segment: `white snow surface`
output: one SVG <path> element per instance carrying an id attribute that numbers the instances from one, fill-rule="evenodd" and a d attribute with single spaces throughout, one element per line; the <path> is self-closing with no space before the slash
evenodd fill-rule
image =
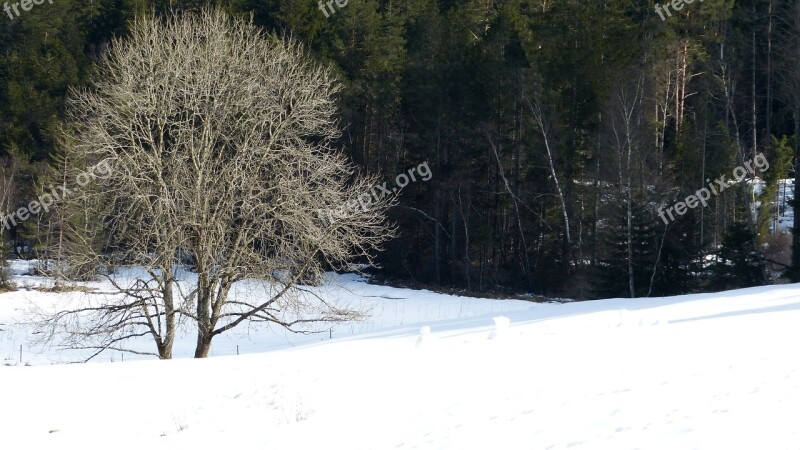
<path id="1" fill-rule="evenodd" d="M 247 449 L 800 449 L 800 285 L 783 285 L 680 297 L 537 304 L 519 301 L 475 299 L 370 285 L 353 275 L 330 275 L 320 294 L 372 307 L 372 317 L 363 323 L 335 328 L 331 335 L 296 336 L 265 327 L 214 341 L 213 357 L 203 360 L 190 359 L 194 336 L 181 336 L 174 361 L 120 359 L 119 354 L 88 364 L 50 364 L 75 358 L 68 350 L 27 348 L 30 328 L 22 323 L 31 303 L 57 304 L 69 295 L 22 290 L 0 296 L 0 364 L 0 388 L 0 444 L 1 448 L 117 449 L 241 448 Z M 16 283 L 34 285 L 47 280 L 17 275 Z M 23 344 L 23 364 L 18 364 L 19 344 Z"/>

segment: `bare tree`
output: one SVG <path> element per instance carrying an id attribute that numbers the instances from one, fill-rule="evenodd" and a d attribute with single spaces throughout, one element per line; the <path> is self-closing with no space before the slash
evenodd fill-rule
<path id="1" fill-rule="evenodd" d="M 732 136 L 737 151 L 738 161 L 742 166 L 746 160 L 745 150 L 739 129 L 739 122 L 733 104 L 733 99 L 735 91 L 735 81 L 731 79 L 731 75 L 728 69 L 728 63 L 725 57 L 725 44 L 720 44 L 719 56 L 720 72 L 716 77 L 723 91 L 724 95 L 726 108 L 731 118 L 733 131 Z M 771 279 L 767 270 L 760 247 L 758 243 L 758 232 L 756 224 L 756 220 L 754 216 L 756 212 L 752 204 L 750 197 L 751 194 L 749 186 L 745 185 L 745 192 L 742 196 L 745 211 L 746 223 L 749 231 L 753 237 L 751 241 L 753 255 L 755 256 L 762 283 L 766 285 L 771 283 Z M 754 147 L 757 143 L 754 138 L 752 152 L 754 156 L 758 149 Z"/>
<path id="2" fill-rule="evenodd" d="M 339 134 L 334 96 L 340 88 L 330 70 L 311 61 L 296 41 L 265 34 L 250 22 L 229 17 L 217 9 L 165 19 L 142 18 L 135 21 L 128 40 L 116 40 L 102 62 L 91 87 L 72 94 L 69 112 L 75 131 L 72 150 L 89 161 L 109 161 L 110 176 L 97 180 L 74 199 L 100 219 L 86 229 L 72 231 L 85 240 L 84 250 L 68 255 L 70 264 L 106 260 L 110 250 L 125 265 L 144 267 L 146 274 L 115 286 L 124 297 L 100 306 L 104 314 L 91 314 L 112 332 L 128 325 L 126 336 L 152 335 L 162 357 L 170 357 L 178 316 L 191 318 L 197 325 L 196 357 L 207 357 L 214 337 L 246 322 L 272 322 L 294 331 L 307 332 L 309 323 L 346 321 L 360 318 L 361 312 L 332 304 L 300 285 L 305 280 L 319 278 L 325 269 L 346 269 L 355 261 L 373 263 L 374 254 L 395 231 L 383 214 L 394 198 L 372 199 L 369 208 L 352 207 L 329 222 L 316 212 L 354 204 L 375 185 L 376 179 L 356 176 L 354 168 L 331 144 Z M 263 280 L 266 290 L 257 301 L 230 295 L 235 283 L 247 279 Z M 175 275 L 180 255 L 190 255 L 197 280 L 183 283 Z M 121 308 L 128 312 L 124 318 L 106 313 Z"/>
<path id="3" fill-rule="evenodd" d="M 565 192 L 562 188 L 562 183 L 559 179 L 555 164 L 556 156 L 551 145 L 552 120 L 545 108 L 543 108 L 542 88 L 540 80 L 535 79 L 532 99 L 526 96 L 523 97 L 527 103 L 535 121 L 537 127 L 542 136 L 547 158 L 548 166 L 552 177 L 562 216 L 564 225 L 564 232 L 562 242 L 562 247 L 563 267 L 566 271 L 570 271 L 572 260 L 572 244 L 570 216 L 568 206 L 568 200 Z"/>
<path id="4" fill-rule="evenodd" d="M 7 250 L 5 239 L 6 234 L 5 230 L 6 220 L 5 214 L 7 214 L 13 202 L 14 193 L 16 186 L 16 177 L 18 168 L 12 156 L 8 156 L 0 160 L 0 264 L 0 291 L 4 290 L 13 289 L 13 285 L 11 281 L 11 277 L 8 271 L 6 257 Z"/>
<path id="5" fill-rule="evenodd" d="M 627 257 L 628 286 L 630 297 L 634 298 L 636 294 L 634 281 L 633 220 L 632 202 L 633 198 L 633 173 L 632 160 L 634 151 L 638 151 L 638 141 L 634 133 L 641 120 L 641 106 L 643 82 L 643 77 L 639 76 L 633 93 L 630 92 L 630 86 L 618 86 L 617 99 L 618 118 L 612 114 L 612 124 L 617 144 L 619 186 L 625 199 L 626 209 L 626 235 Z M 621 120 L 621 137 L 617 127 L 616 120 Z"/>

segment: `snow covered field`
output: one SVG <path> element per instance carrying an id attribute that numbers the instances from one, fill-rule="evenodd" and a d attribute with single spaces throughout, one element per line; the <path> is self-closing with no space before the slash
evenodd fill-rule
<path id="1" fill-rule="evenodd" d="M 368 310 L 369 316 L 365 321 L 320 326 L 321 333 L 306 335 L 289 332 L 282 327 L 261 325 L 248 328 L 243 325 L 215 338 L 210 356 L 234 355 L 243 354 L 293 347 L 298 345 L 362 335 L 366 333 L 391 332 L 418 333 L 420 326 L 440 321 L 478 317 L 491 322 L 492 315 L 531 307 L 533 303 L 521 301 L 500 301 L 441 295 L 428 291 L 406 290 L 367 284 L 359 276 L 327 274 L 328 284 L 317 288 L 309 287 L 330 302 Z M 10 261 L 19 291 L 0 295 L 0 364 L 19 364 L 19 348 L 23 346 L 22 364 L 34 365 L 81 361 L 92 353 L 40 347 L 32 344 L 31 327 L 19 324 L 31 321 L 32 312 L 36 307 L 47 311 L 83 305 L 88 295 L 82 292 L 62 293 L 41 292 L 32 289 L 39 286 L 52 286 L 52 281 L 46 278 L 22 275 L 31 271 L 31 261 Z M 174 353 L 177 358 L 193 356 L 196 342 L 195 331 L 188 327 L 176 340 Z M 231 294 L 232 298 L 243 297 L 255 298 L 266 293 L 259 283 L 245 281 L 237 284 Z M 154 345 L 151 338 L 142 338 L 127 347 L 142 351 L 154 351 Z M 92 362 L 120 362 L 124 354 L 110 351 L 97 356 Z M 85 283 L 99 292 L 114 291 L 108 282 Z M 153 357 L 125 353 L 124 360 L 153 359 Z M 195 276 L 190 273 L 178 274 L 184 280 Z"/>
<path id="2" fill-rule="evenodd" d="M 560 304 L 545 304 L 460 298 L 426 292 L 367 285 L 353 277 L 333 277 L 326 294 L 372 305 L 374 315 L 367 322 L 334 330 L 333 336 L 297 336 L 274 330 L 257 330 L 215 342 L 215 356 L 206 360 L 132 361 L 93 364 L 49 365 L 50 361 L 69 359 L 54 349 L 26 350 L 32 367 L 0 365 L 0 444 L 2 448 L 127 449 L 223 448 L 294 449 L 510 449 L 799 449 L 800 443 L 800 286 L 790 285 L 660 299 L 613 300 Z M 68 295 L 23 291 L 0 295 L 0 356 L 13 362 L 27 327 L 12 325 L 24 314 L 26 301 L 59 301 L 49 296 Z M 184 336 L 177 347 L 179 356 L 189 355 L 193 336 Z M 496 327 L 493 317 L 509 317 L 511 327 Z M 43 282 L 19 276 L 18 284 Z M 235 356 L 235 343 L 245 355 Z M 430 335 L 419 331 L 429 325 Z"/>

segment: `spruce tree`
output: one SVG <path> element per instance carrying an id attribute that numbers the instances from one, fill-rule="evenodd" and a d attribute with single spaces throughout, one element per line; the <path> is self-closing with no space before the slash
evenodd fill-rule
<path id="1" fill-rule="evenodd" d="M 752 249 L 752 240 L 756 238 L 743 223 L 735 223 L 727 228 L 722 244 L 715 255 L 715 261 L 709 266 L 710 278 L 709 287 L 714 290 L 727 290 L 761 285 L 761 276 L 757 258 Z"/>
<path id="2" fill-rule="evenodd" d="M 604 221 L 600 234 L 602 252 L 595 270 L 594 283 L 594 293 L 600 297 L 630 297 L 629 280 L 629 262 L 627 236 L 628 234 L 626 216 L 627 206 L 624 199 L 614 200 L 609 209 L 609 215 Z M 637 297 L 646 296 L 649 291 L 653 268 L 656 262 L 660 235 L 656 235 L 658 217 L 651 211 L 647 203 L 634 196 L 632 203 L 632 258 L 634 290 Z"/>

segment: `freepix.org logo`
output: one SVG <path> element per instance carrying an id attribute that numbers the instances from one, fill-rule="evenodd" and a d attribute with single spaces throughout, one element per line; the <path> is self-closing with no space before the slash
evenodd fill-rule
<path id="1" fill-rule="evenodd" d="M 43 4 L 45 0 L 23 0 L 14 3 L 4 2 L 3 8 L 11 20 L 14 20 L 15 17 L 19 17 L 20 13 L 19 8 L 20 8 L 24 11 L 31 11 L 34 5 L 38 6 L 39 5 Z M 53 0 L 47 0 L 49 4 L 53 4 Z M 12 16 L 12 9 L 14 14 Z"/>
<path id="2" fill-rule="evenodd" d="M 1 213 L 0 217 L 2 221 L 2 225 L 6 230 L 10 230 L 12 226 L 15 226 L 42 212 L 49 213 L 49 208 L 57 202 L 67 198 L 73 191 L 65 186 L 50 186 L 49 191 L 42 194 L 35 200 L 31 201 L 28 205 L 23 206 L 9 214 Z M 91 167 L 86 171 L 79 174 L 76 179 L 79 188 L 84 188 L 91 180 L 99 178 L 107 178 L 111 175 L 112 170 L 108 160 L 104 160 L 96 165 Z"/>
<path id="3" fill-rule="evenodd" d="M 321 209 L 317 210 L 317 214 L 325 226 L 333 224 L 339 219 L 346 218 L 351 214 L 359 210 L 366 212 L 374 202 L 378 202 L 382 199 L 396 194 L 410 183 L 418 181 L 416 175 L 420 176 L 421 181 L 427 181 L 431 179 L 433 175 L 427 161 L 411 168 L 405 173 L 401 173 L 396 176 L 395 181 L 396 186 L 391 188 L 387 186 L 387 182 L 374 186 L 369 192 L 365 192 L 361 194 L 355 199 L 346 202 L 337 208 L 333 209 Z"/>
<path id="4" fill-rule="evenodd" d="M 694 3 L 696 1 L 701 3 L 705 0 L 673 0 L 670 2 L 665 3 L 663 7 L 657 3 L 655 5 L 655 11 L 664 22 L 667 17 L 672 17 L 672 13 L 670 10 L 670 6 L 676 13 L 682 10 L 686 5 Z"/>
<path id="5" fill-rule="evenodd" d="M 746 161 L 743 165 L 736 167 L 733 171 L 734 180 L 727 180 L 724 174 L 712 182 L 707 179 L 708 185 L 696 191 L 694 195 L 687 196 L 684 200 L 673 205 L 665 209 L 663 206 L 659 208 L 658 215 L 666 225 L 675 220 L 672 212 L 680 216 L 684 215 L 689 209 L 693 209 L 701 204 L 706 207 L 712 195 L 717 196 L 727 188 L 740 182 L 746 177 L 748 173 L 755 175 L 754 165 L 762 174 L 769 169 L 769 164 L 767 159 L 762 153 L 758 153 L 753 160 Z"/>
<path id="6" fill-rule="evenodd" d="M 326 18 L 328 18 L 337 11 L 333 6 L 335 2 L 337 7 L 341 9 L 348 4 L 349 0 L 328 0 L 326 4 L 322 4 L 324 0 L 319 0 L 318 5 L 319 9 L 322 11 Z"/>

